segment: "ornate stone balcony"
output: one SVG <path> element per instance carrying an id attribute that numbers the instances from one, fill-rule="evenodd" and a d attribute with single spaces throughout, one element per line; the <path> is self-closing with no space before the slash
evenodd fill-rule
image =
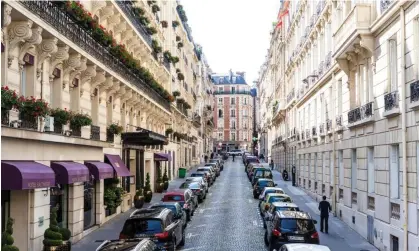
<path id="1" fill-rule="evenodd" d="M 418 110 L 419 108 L 419 81 L 417 81 L 415 82 L 410 84 L 410 101 L 408 105 L 409 108 L 413 110 Z"/>
<path id="2" fill-rule="evenodd" d="M 387 117 L 391 117 L 396 116 L 400 114 L 399 103 L 399 98 L 398 91 L 395 91 L 384 95 L 384 111 L 383 116 Z"/>
<path id="3" fill-rule="evenodd" d="M 391 3 L 397 2 L 393 0 L 380 0 L 380 12 L 383 13 L 393 4 Z"/>
<path id="4" fill-rule="evenodd" d="M 349 128 L 365 124 L 373 121 L 374 119 L 374 108 L 373 106 L 374 102 L 370 102 L 366 104 L 349 111 L 348 114 L 348 126 Z"/>

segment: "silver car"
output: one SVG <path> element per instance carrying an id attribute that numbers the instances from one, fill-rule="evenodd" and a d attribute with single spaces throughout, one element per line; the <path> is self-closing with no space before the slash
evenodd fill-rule
<path id="1" fill-rule="evenodd" d="M 109 251 L 113 250 L 130 251 L 153 251 L 157 249 L 157 246 L 153 240 L 147 239 L 139 240 L 137 237 L 136 239 L 116 240 L 107 240 L 103 241 L 101 245 L 95 250 L 98 251 Z"/>
<path id="2" fill-rule="evenodd" d="M 189 177 L 184 181 L 189 182 L 198 182 L 202 183 L 205 188 L 207 194 L 209 189 L 208 181 L 202 177 Z"/>

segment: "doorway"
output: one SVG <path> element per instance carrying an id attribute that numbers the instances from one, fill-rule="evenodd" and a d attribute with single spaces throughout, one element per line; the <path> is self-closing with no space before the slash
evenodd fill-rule
<path id="1" fill-rule="evenodd" d="M 367 239 L 369 243 L 374 244 L 374 220 L 373 216 L 369 215 L 367 217 Z"/>
<path id="2" fill-rule="evenodd" d="M 92 181 L 84 182 L 84 230 L 88 229 L 92 227 L 96 224 L 96 202 L 95 183 L 97 183 L 93 180 L 90 180 Z"/>

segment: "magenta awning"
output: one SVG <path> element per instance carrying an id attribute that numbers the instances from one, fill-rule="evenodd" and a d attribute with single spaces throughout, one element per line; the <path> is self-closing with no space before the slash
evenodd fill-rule
<path id="1" fill-rule="evenodd" d="M 85 182 L 90 180 L 90 173 L 88 168 L 83 164 L 77 163 L 78 162 L 66 161 L 58 161 L 56 162 L 51 162 L 51 167 L 54 171 L 56 175 L 56 183 L 59 184 L 72 184 L 78 182 Z"/>
<path id="2" fill-rule="evenodd" d="M 20 190 L 40 188 L 53 187 L 55 186 L 55 174 L 53 170 L 49 167 L 45 165 L 32 161 L 1 161 L 1 179 L 2 183 L 1 186 L 2 190 Z"/>
<path id="3" fill-rule="evenodd" d="M 154 153 L 154 160 L 157 161 L 171 161 L 171 155 L 164 153 Z"/>
<path id="4" fill-rule="evenodd" d="M 112 166 L 116 173 L 118 177 L 124 177 L 131 176 L 131 174 L 119 155 L 105 154 L 105 162 L 109 163 Z"/>
<path id="5" fill-rule="evenodd" d="M 108 164 L 103 162 L 97 161 L 85 161 L 85 164 L 87 168 L 88 168 L 90 172 L 94 177 L 97 180 L 103 179 L 114 178 L 114 170 L 111 165 Z"/>

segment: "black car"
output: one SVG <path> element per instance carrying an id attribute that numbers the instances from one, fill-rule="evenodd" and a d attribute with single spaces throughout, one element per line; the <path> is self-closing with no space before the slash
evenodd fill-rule
<path id="1" fill-rule="evenodd" d="M 289 243 L 296 243 L 319 244 L 319 235 L 315 227 L 317 221 L 311 218 L 311 217 L 307 212 L 295 211 L 276 211 L 273 215 L 271 219 L 267 220 L 267 227 L 264 238 L 265 244 L 269 246 L 269 251 L 278 250 L 283 245 Z"/>
<path id="2" fill-rule="evenodd" d="M 253 169 L 252 179 L 251 181 L 253 186 L 256 183 L 259 178 L 263 178 L 272 179 L 273 177 L 271 169 L 270 169 L 267 167 L 258 167 Z"/>
<path id="3" fill-rule="evenodd" d="M 133 238 L 135 239 L 117 240 L 109 240 L 103 241 L 101 245 L 95 250 L 98 251 L 113 251 L 117 250 L 122 251 L 157 251 L 162 250 L 155 244 L 156 240 L 154 239 L 142 238 Z"/>
<path id="4" fill-rule="evenodd" d="M 173 215 L 173 220 L 178 220 L 178 219 L 182 221 L 182 224 L 184 228 L 187 226 L 187 218 L 186 213 L 182 210 L 182 206 L 179 203 L 175 202 L 159 202 L 161 203 L 156 203 L 150 206 L 149 208 L 153 209 L 162 208 L 166 208 L 172 211 Z"/>
<path id="5" fill-rule="evenodd" d="M 202 202 L 206 197 L 206 190 L 204 184 L 194 181 L 185 181 L 185 182 L 181 184 L 179 188 L 182 189 L 190 189 L 193 191 L 194 195 L 198 197 L 198 202 Z"/>
<path id="6" fill-rule="evenodd" d="M 183 246 L 185 243 L 185 233 L 182 221 L 180 220 L 174 220 L 173 212 L 170 210 L 165 208 L 163 209 L 139 209 L 134 211 L 126 221 L 120 234 L 119 239 L 148 238 L 153 238 L 157 239 L 157 245 L 168 250 L 175 251 L 177 246 Z"/>
<path id="7" fill-rule="evenodd" d="M 209 172 L 211 177 L 214 182 L 216 181 L 217 176 L 215 170 L 212 166 L 206 166 L 202 167 L 198 167 L 197 169 L 197 172 L 207 171 Z"/>
<path id="8" fill-rule="evenodd" d="M 276 185 L 273 181 L 272 179 L 258 179 L 258 180 L 255 184 L 253 188 L 253 196 L 256 200 L 258 198 L 260 194 L 266 186 L 267 187 L 275 187 Z"/>

